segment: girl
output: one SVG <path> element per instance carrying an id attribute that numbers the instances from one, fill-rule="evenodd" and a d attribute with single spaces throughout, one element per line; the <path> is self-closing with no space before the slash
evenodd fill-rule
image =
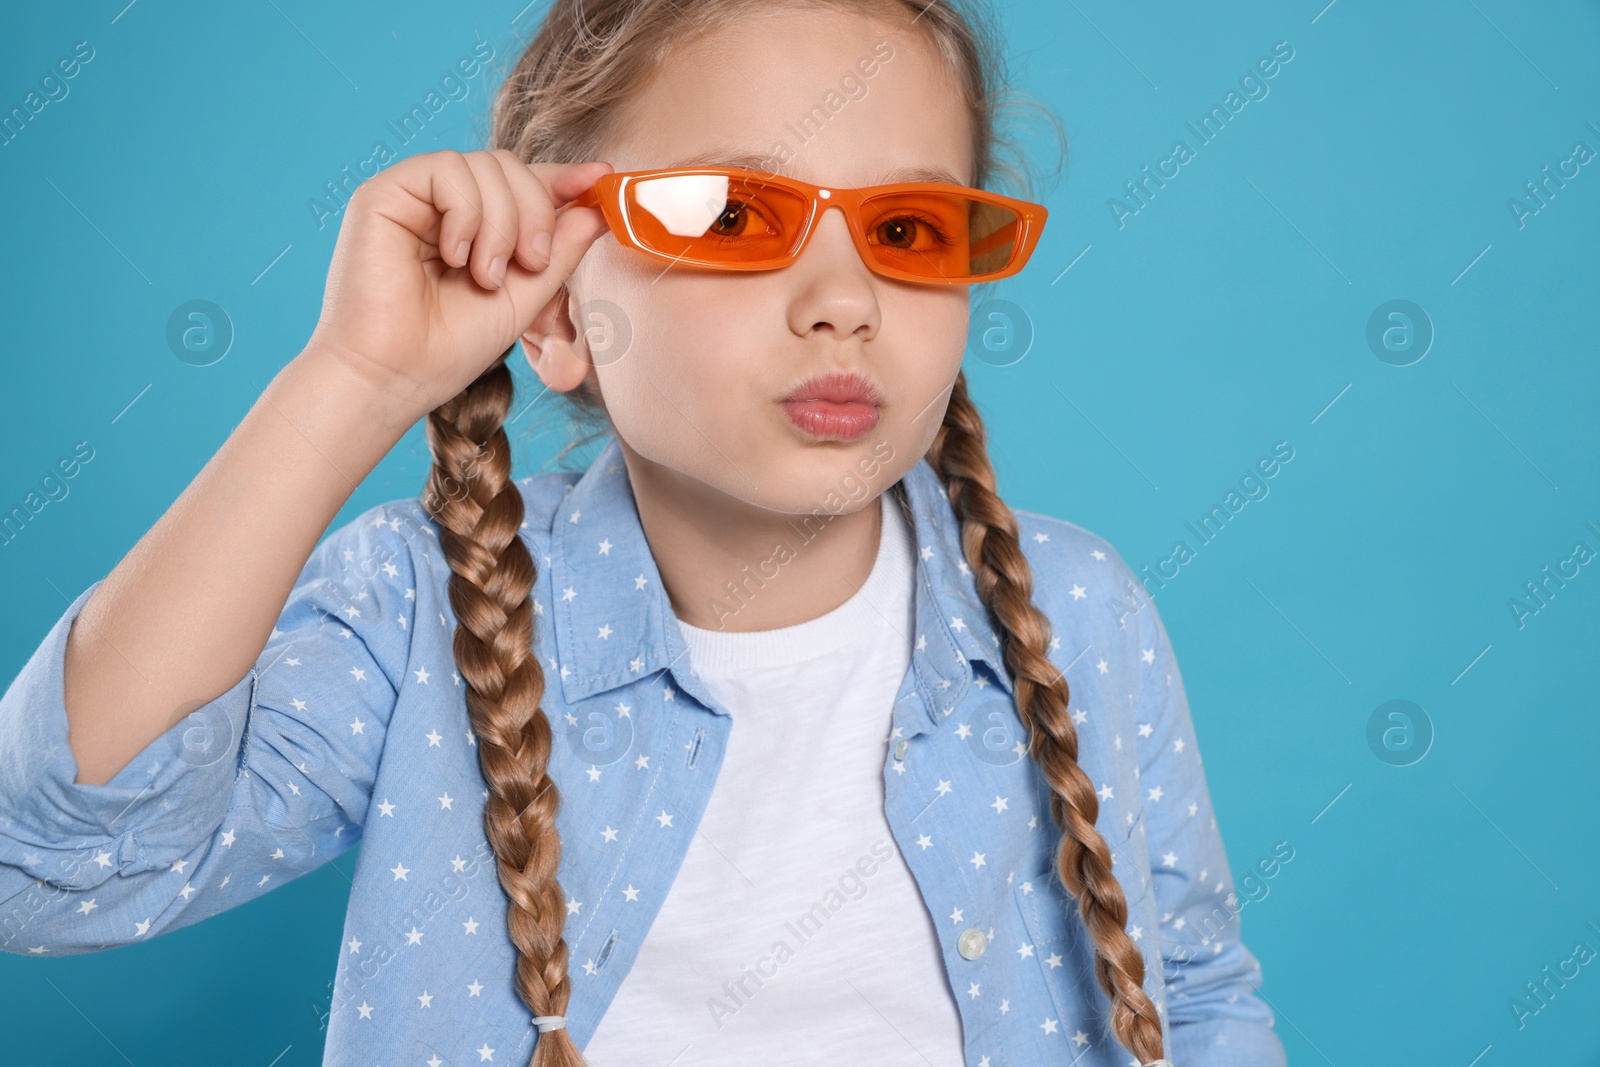
<path id="1" fill-rule="evenodd" d="M 1111 545 L 1075 525 L 1003 504 L 961 368 L 970 286 L 1017 272 L 1037 241 L 1044 208 L 994 193 L 997 78 L 984 24 L 945 2 L 558 1 L 498 93 L 490 151 L 412 156 L 364 183 L 348 204 L 317 329 L 194 483 L 113 573 L 78 596 L 8 690 L 0 713 L 0 888 L 6 949 L 36 955 L 90 951 L 175 930 L 268 891 L 362 841 L 338 962 L 326 1063 L 582 1065 L 884 1062 L 950 1065 L 1283 1063 L 1238 913 L 1171 644 L 1153 606 Z M 506 428 L 545 395 L 514 408 L 508 357 L 519 339 L 540 381 L 611 434 L 589 470 L 512 479 Z M 422 417 L 435 463 L 422 497 L 377 506 L 315 543 L 365 474 Z"/>

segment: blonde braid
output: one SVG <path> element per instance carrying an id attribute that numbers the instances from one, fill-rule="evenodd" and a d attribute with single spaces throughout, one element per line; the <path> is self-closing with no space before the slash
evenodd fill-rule
<path id="1" fill-rule="evenodd" d="M 1013 677 L 1019 715 L 1030 736 L 1030 755 L 1052 789 L 1051 816 L 1063 833 L 1056 863 L 1062 881 L 1078 901 L 1081 918 L 1096 944 L 1095 970 L 1099 984 L 1111 999 L 1111 1022 L 1118 1039 L 1144 1063 L 1164 1058 L 1160 1015 L 1142 987 L 1145 973 L 1144 959 L 1125 929 L 1128 911 L 1123 890 L 1113 874 L 1110 849 L 1096 828 L 1098 795 L 1078 762 L 1078 737 L 1068 710 L 1069 688 L 1064 676 L 1046 656 L 1051 633 L 1048 618 L 1032 602 L 1032 573 L 1020 546 L 1016 517 L 998 495 L 983 423 L 967 392 L 964 371 L 958 373 L 945 418 L 926 457 L 944 483 L 961 528 L 963 550 L 981 598 L 999 624 L 1005 665 Z"/>
<path id="2" fill-rule="evenodd" d="M 507 928 L 516 951 L 515 991 L 536 1017 L 564 1015 L 569 1000 L 568 951 L 563 933 L 566 910 L 556 875 L 562 850 L 555 822 L 560 796 L 547 772 L 553 736 L 542 702 L 546 677 L 535 653 L 531 591 L 538 572 L 519 531 L 524 514 L 522 493 L 512 480 L 510 447 L 503 425 L 514 395 L 513 379 L 503 357 L 460 394 L 428 415 L 425 429 L 434 461 L 423 503 L 440 527 L 440 547 L 451 571 L 447 592 L 457 621 L 452 645 L 489 794 L 484 815 L 486 834 L 496 856 L 499 880 L 508 898 Z M 538 1032 L 529 1067 L 585 1067 L 585 1061 L 565 1027 Z"/>

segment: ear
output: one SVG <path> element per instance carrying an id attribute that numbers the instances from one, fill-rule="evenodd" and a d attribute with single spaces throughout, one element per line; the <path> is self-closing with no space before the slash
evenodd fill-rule
<path id="1" fill-rule="evenodd" d="M 573 324 L 574 301 L 566 285 L 562 285 L 535 318 L 533 323 L 520 339 L 528 362 L 542 382 L 553 391 L 565 393 L 579 386 L 593 371 L 586 344 Z"/>

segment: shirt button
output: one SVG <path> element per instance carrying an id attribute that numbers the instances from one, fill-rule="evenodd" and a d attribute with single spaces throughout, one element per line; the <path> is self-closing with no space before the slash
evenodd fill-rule
<path id="1" fill-rule="evenodd" d="M 969 928 L 959 936 L 957 945 L 960 955 L 969 960 L 975 960 L 983 954 L 987 945 L 987 939 L 984 933 L 976 928 Z"/>
<path id="2" fill-rule="evenodd" d="M 908 740 L 902 740 L 897 743 L 894 752 L 895 759 L 903 761 L 908 744 Z"/>

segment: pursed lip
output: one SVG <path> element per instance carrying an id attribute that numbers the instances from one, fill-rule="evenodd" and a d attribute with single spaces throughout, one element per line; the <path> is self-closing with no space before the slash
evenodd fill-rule
<path id="1" fill-rule="evenodd" d="M 875 384 L 863 375 L 853 372 L 833 372 L 822 375 L 815 375 L 803 382 L 785 397 L 785 401 L 827 401 L 835 403 L 853 403 L 880 406 L 882 402 L 882 394 Z"/>
<path id="2" fill-rule="evenodd" d="M 779 403 L 790 421 L 814 440 L 847 442 L 859 439 L 876 427 L 881 414 L 882 392 L 867 378 L 857 372 L 835 372 L 811 376 Z"/>

